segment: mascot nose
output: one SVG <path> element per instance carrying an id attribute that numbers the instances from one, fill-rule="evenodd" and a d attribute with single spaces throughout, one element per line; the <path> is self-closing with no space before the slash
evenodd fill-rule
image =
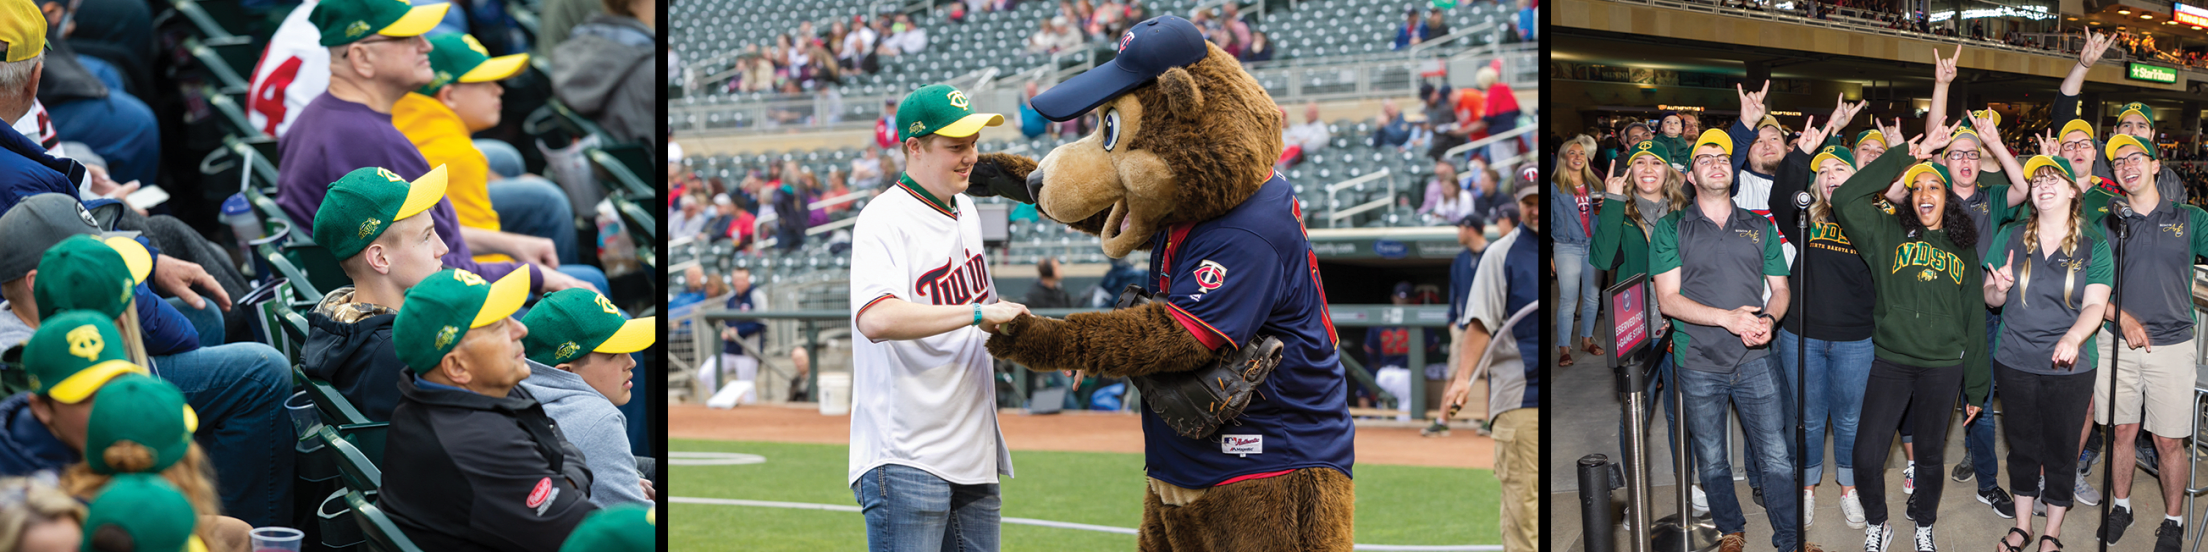
<path id="1" fill-rule="evenodd" d="M 1026 186 L 1029 193 L 1029 197 L 1035 201 L 1038 206 L 1041 198 L 1040 191 L 1044 184 L 1044 170 L 1040 167 L 1038 167 L 1026 177 Z"/>

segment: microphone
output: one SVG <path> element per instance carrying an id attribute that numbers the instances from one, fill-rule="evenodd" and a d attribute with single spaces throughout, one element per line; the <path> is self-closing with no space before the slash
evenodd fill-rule
<path id="1" fill-rule="evenodd" d="M 2128 200 L 2117 198 L 2111 200 L 2110 205 L 2112 212 L 2118 217 L 2130 219 L 2131 218 L 2139 218 L 2139 215 L 2129 206 Z"/>
<path id="2" fill-rule="evenodd" d="M 1806 191 L 1800 191 L 1795 194 L 1794 203 L 1797 208 L 1806 209 L 1812 204 L 1812 197 L 1810 193 Z"/>

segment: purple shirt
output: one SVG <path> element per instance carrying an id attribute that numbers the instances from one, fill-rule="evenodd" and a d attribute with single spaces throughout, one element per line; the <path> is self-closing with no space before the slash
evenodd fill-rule
<path id="1" fill-rule="evenodd" d="M 298 227 L 293 230 L 311 233 L 315 211 L 319 208 L 329 185 L 357 168 L 382 167 L 412 181 L 431 170 L 417 148 L 393 126 L 390 114 L 377 112 L 366 106 L 323 93 L 312 100 L 297 116 L 290 131 L 279 139 L 281 158 L 277 202 Z M 467 270 L 492 281 L 500 278 L 525 264 L 513 262 L 477 263 L 461 235 L 455 212 L 449 199 L 442 199 L 430 210 L 435 228 L 450 251 L 442 259 L 444 267 Z M 531 293 L 538 293 L 543 282 L 542 274 L 532 267 Z"/>

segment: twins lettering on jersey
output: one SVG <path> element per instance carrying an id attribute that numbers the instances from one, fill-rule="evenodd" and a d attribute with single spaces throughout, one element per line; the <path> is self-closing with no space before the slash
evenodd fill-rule
<path id="1" fill-rule="evenodd" d="M 987 296 L 991 288 L 991 278 L 987 272 L 986 261 L 981 255 L 975 254 L 962 261 L 956 259 L 948 260 L 945 265 L 925 272 L 915 281 L 914 288 L 917 294 L 928 299 L 933 305 L 957 305 L 975 302 Z"/>

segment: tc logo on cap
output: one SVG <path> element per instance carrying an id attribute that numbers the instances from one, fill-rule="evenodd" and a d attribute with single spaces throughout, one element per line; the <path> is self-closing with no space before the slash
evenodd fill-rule
<path id="1" fill-rule="evenodd" d="M 1123 52 L 1131 42 L 1134 36 L 1132 30 L 1125 32 L 1119 42 L 1117 48 L 1119 52 Z"/>
<path id="2" fill-rule="evenodd" d="M 71 330 L 65 336 L 70 345 L 70 355 L 81 357 L 89 361 L 97 360 L 98 355 L 104 348 L 104 340 L 95 326 L 87 324 Z"/>
<path id="3" fill-rule="evenodd" d="M 969 106 L 968 98 L 960 91 L 954 89 L 947 94 L 948 99 L 950 104 L 961 109 L 967 109 Z"/>
<path id="4" fill-rule="evenodd" d="M 1654 143 L 1647 141 L 1643 141 L 1637 145 L 1637 149 L 1641 151 L 1648 151 L 1652 149 Z"/>

